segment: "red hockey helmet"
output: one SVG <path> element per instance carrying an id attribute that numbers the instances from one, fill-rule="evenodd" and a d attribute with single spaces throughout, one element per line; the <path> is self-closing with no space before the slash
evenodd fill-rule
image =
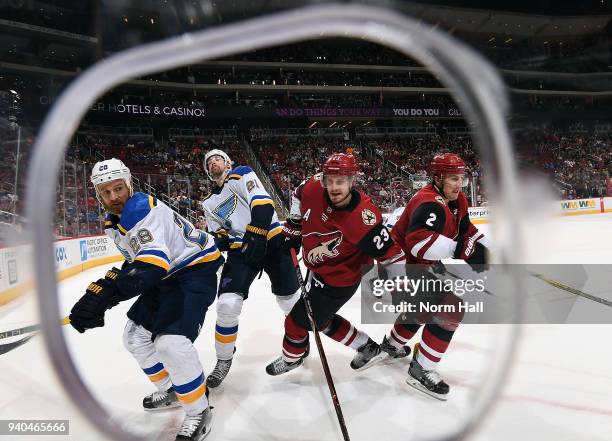
<path id="1" fill-rule="evenodd" d="M 443 154 L 436 154 L 431 161 L 429 171 L 430 176 L 443 176 L 447 174 L 462 174 L 466 172 L 466 166 L 464 161 L 457 154 L 449 153 L 445 153 Z"/>
<path id="2" fill-rule="evenodd" d="M 355 176 L 358 171 L 357 161 L 353 155 L 342 153 L 334 153 L 326 161 L 323 167 L 324 176 L 325 175 Z"/>

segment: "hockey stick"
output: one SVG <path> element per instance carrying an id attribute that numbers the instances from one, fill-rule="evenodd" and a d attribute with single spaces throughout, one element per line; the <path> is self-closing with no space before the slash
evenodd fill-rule
<path id="1" fill-rule="evenodd" d="M 27 334 L 31 332 L 38 331 L 40 328 L 40 324 L 35 324 L 37 325 L 32 325 L 24 327 L 6 331 L 0 332 L 0 340 L 12 337 L 21 336 L 19 335 Z"/>
<path id="2" fill-rule="evenodd" d="M 0 333 L 0 340 L 12 337 L 14 337 L 38 331 L 42 328 L 40 324 L 36 324 L 12 330 L 6 331 Z M 20 339 L 13 342 L 4 344 L 0 344 L 0 355 L 4 354 L 28 342 L 28 341 L 37 334 L 31 334 L 25 336 Z M 68 317 L 64 317 L 61 322 L 62 326 L 70 323 L 70 319 Z"/>
<path id="3" fill-rule="evenodd" d="M 0 355 L 1 355 L 10 351 L 24 344 L 32 338 L 35 334 L 33 334 L 22 338 L 14 342 L 9 343 L 5 344 L 0 344 Z"/>
<path id="4" fill-rule="evenodd" d="M 530 272 L 529 274 L 533 277 L 537 278 L 548 284 L 557 288 L 573 294 L 577 296 L 585 298 L 599 303 L 607 306 L 612 307 L 612 302 L 607 300 L 584 292 L 576 288 L 571 287 L 553 279 L 551 279 L 541 274 L 537 273 Z"/>
<path id="5" fill-rule="evenodd" d="M 0 332 L 0 340 L 21 335 L 40 330 L 42 325 L 37 324 L 24 327 L 6 331 Z M 62 326 L 70 323 L 70 319 L 66 315 L 61 321 Z"/>
<path id="6" fill-rule="evenodd" d="M 295 250 L 291 247 L 290 251 L 295 268 L 295 272 L 300 286 L 302 298 L 303 299 L 307 314 L 315 340 L 320 357 L 332 400 L 338 419 L 339 424 L 345 441 L 349 441 L 350 440 L 347 429 L 333 381 L 330 370 L 314 317 L 308 294 L 306 290 Z"/>

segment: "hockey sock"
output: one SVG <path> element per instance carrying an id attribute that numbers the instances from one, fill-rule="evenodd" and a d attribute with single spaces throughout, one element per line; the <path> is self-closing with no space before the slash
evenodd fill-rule
<path id="1" fill-rule="evenodd" d="M 308 331 L 296 323 L 293 319 L 291 315 L 288 315 L 285 320 L 285 334 L 283 340 L 283 359 L 290 363 L 299 360 L 305 353 L 308 342 Z"/>
<path id="2" fill-rule="evenodd" d="M 301 297 L 301 290 L 299 289 L 294 293 L 287 296 L 281 296 L 275 295 L 276 301 L 280 308 L 286 316 L 290 313 L 292 309 L 295 304 Z"/>
<path id="3" fill-rule="evenodd" d="M 203 370 L 199 358 L 197 351 L 189 339 L 181 335 L 163 334 L 155 339 L 154 343 L 156 350 L 167 369 L 178 399 L 185 411 L 189 415 L 196 415 L 208 407 L 208 400 L 206 394 L 206 387 Z"/>
<path id="4" fill-rule="evenodd" d="M 388 342 L 395 347 L 399 349 L 406 345 L 409 340 L 417 333 L 421 325 L 417 324 L 405 324 L 396 322 L 390 333 L 389 332 Z"/>
<path id="5" fill-rule="evenodd" d="M 131 320 L 128 320 L 123 336 L 123 344 L 136 360 L 141 368 L 148 377 L 151 382 L 156 386 L 159 391 L 167 391 L 172 385 L 168 373 L 160 359 L 158 354 L 151 339 L 152 334 L 142 326 L 138 325 Z"/>
<path id="6" fill-rule="evenodd" d="M 369 336 L 356 328 L 346 319 L 336 314 L 332 318 L 324 328 L 322 332 L 332 339 L 356 350 L 368 342 Z"/>
<path id="7" fill-rule="evenodd" d="M 143 368 L 144 373 L 148 376 L 149 380 L 156 386 L 159 391 L 167 391 L 172 385 L 168 373 L 164 367 L 163 363 L 159 362 L 148 368 Z"/>
<path id="8" fill-rule="evenodd" d="M 427 324 L 423 331 L 422 337 L 416 357 L 417 362 L 422 366 L 424 370 L 434 370 L 447 349 L 454 334 L 454 331 L 447 330 L 435 324 Z"/>
<path id="9" fill-rule="evenodd" d="M 235 345 L 237 338 L 239 317 L 243 303 L 243 297 L 237 293 L 222 293 L 217 300 L 217 318 L 215 330 L 215 347 L 218 360 L 228 360 L 232 358 L 234 353 Z"/>
<path id="10" fill-rule="evenodd" d="M 233 356 L 238 330 L 238 325 L 234 326 L 221 326 L 218 321 L 215 327 L 215 346 L 217 358 L 221 360 L 230 360 Z"/>

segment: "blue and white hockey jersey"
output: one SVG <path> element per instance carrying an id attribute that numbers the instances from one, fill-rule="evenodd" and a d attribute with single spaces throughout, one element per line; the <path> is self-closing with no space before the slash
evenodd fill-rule
<path id="1" fill-rule="evenodd" d="M 239 166 L 229 172 L 222 187 L 208 196 L 202 203 L 202 207 L 205 213 L 207 230 L 213 233 L 223 229 L 228 233 L 231 249 L 240 248 L 242 244 L 242 240 L 246 227 L 251 221 L 251 210 L 258 205 L 269 204 L 274 206 L 273 201 L 252 169 L 246 166 Z M 274 211 L 268 231 L 268 240 L 282 232 L 282 227 Z"/>
<path id="2" fill-rule="evenodd" d="M 168 276 L 183 268 L 214 261 L 221 258 L 221 254 L 215 244 L 213 237 L 208 233 L 195 229 L 191 223 L 175 212 L 162 202 L 144 193 L 137 192 L 127 201 L 120 216 L 107 213 L 105 225 L 105 233 L 113 239 L 118 249 L 129 262 L 141 261 L 166 269 Z"/>
<path id="3" fill-rule="evenodd" d="M 405 209 L 405 207 L 398 207 L 390 214 L 388 216 L 384 221 L 384 223 L 387 228 L 387 229 L 391 230 L 397 222 L 401 216 Z"/>

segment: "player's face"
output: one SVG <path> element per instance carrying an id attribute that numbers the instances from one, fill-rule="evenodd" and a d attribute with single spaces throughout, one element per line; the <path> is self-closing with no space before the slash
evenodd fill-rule
<path id="1" fill-rule="evenodd" d="M 208 159 L 207 164 L 208 172 L 214 180 L 220 179 L 223 175 L 227 168 L 227 165 L 225 161 L 222 156 L 218 155 L 213 155 Z"/>
<path id="2" fill-rule="evenodd" d="M 453 201 L 457 199 L 462 188 L 464 184 L 465 178 L 465 174 L 448 174 L 444 176 L 442 191 L 444 195 L 449 201 Z"/>
<path id="3" fill-rule="evenodd" d="M 336 206 L 341 207 L 347 205 L 350 201 L 349 195 L 351 190 L 352 178 L 348 176 L 331 175 L 327 176 L 324 176 L 324 185 L 331 202 Z"/>
<path id="4" fill-rule="evenodd" d="M 98 193 L 106 210 L 116 215 L 121 215 L 123 208 L 130 196 L 128 187 L 123 179 L 117 179 L 107 183 L 101 184 L 97 186 Z"/>

